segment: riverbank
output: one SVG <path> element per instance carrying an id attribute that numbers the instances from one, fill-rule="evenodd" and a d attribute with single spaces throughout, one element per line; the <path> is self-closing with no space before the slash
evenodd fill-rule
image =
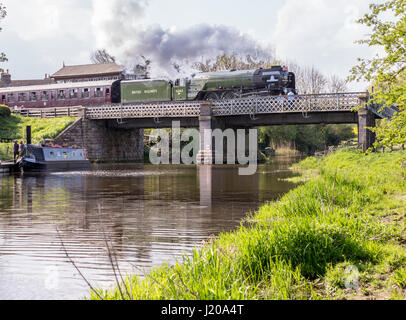
<path id="1" fill-rule="evenodd" d="M 21 140 L 26 141 L 25 134 L 26 126 L 31 126 L 32 134 L 32 143 L 38 143 L 46 138 L 52 139 L 56 136 L 72 123 L 76 120 L 72 117 L 50 118 L 28 118 L 13 114 L 7 117 L 0 117 L 0 137 L 10 139 L 21 141 Z M 13 159 L 12 144 L 10 143 L 0 143 L 0 160 L 9 161 Z"/>
<path id="2" fill-rule="evenodd" d="M 365 155 L 358 151 L 342 150 L 323 158 L 308 158 L 297 165 L 308 180 L 275 202 L 265 205 L 244 221 L 238 230 L 220 235 L 194 251 L 193 255 L 174 265 L 164 265 L 153 270 L 141 278 L 136 276 L 125 278 L 126 287 L 103 290 L 91 294 L 91 299 L 119 299 L 123 298 L 146 299 L 209 299 L 220 300 L 233 299 L 237 300 L 250 299 L 406 299 L 406 287 L 406 153 L 402 151 L 393 153 Z"/>

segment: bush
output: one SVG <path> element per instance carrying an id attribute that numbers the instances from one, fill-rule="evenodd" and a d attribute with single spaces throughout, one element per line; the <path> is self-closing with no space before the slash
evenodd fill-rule
<path id="1" fill-rule="evenodd" d="M 4 105 L 0 105 L 0 117 L 9 117 L 11 115 L 11 111 L 10 108 Z"/>

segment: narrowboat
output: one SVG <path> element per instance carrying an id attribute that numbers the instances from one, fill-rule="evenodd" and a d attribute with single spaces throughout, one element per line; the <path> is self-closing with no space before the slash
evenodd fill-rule
<path id="1" fill-rule="evenodd" d="M 72 147 L 68 148 L 55 145 L 37 145 L 27 144 L 24 155 L 21 159 L 20 166 L 23 172 L 33 172 L 56 171 L 63 171 L 86 170 L 91 168 L 91 163 L 87 157 L 87 153 L 85 149 L 78 147 Z"/>

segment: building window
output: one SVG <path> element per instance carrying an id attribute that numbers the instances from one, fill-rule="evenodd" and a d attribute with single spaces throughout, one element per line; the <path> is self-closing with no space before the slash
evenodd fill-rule
<path id="1" fill-rule="evenodd" d="M 47 91 L 42 91 L 41 94 L 41 101 L 48 101 L 49 97 L 49 95 Z"/>
<path id="2" fill-rule="evenodd" d="M 63 90 L 59 90 L 58 93 L 58 100 L 64 100 L 66 98 L 65 93 L 65 91 Z"/>
<path id="3" fill-rule="evenodd" d="M 25 102 L 26 100 L 26 93 L 19 93 L 18 96 L 18 101 L 21 102 Z"/>
<path id="4" fill-rule="evenodd" d="M 95 88 L 95 97 L 103 97 L 103 88 Z"/>
<path id="5" fill-rule="evenodd" d="M 82 98 L 89 98 L 90 96 L 90 92 L 88 88 L 83 88 L 82 91 Z"/>
<path id="6" fill-rule="evenodd" d="M 110 89 L 108 88 L 106 88 L 106 96 L 109 96 L 110 94 Z"/>
<path id="7" fill-rule="evenodd" d="M 70 89 L 70 97 L 71 99 L 75 99 L 78 98 L 78 89 Z"/>
<path id="8" fill-rule="evenodd" d="M 13 93 L 9 93 L 8 96 L 8 100 L 6 100 L 10 103 L 14 103 L 15 101 L 14 94 Z"/>
<path id="9" fill-rule="evenodd" d="M 30 96 L 29 100 L 32 101 L 37 101 L 37 93 L 35 92 L 30 92 Z"/>

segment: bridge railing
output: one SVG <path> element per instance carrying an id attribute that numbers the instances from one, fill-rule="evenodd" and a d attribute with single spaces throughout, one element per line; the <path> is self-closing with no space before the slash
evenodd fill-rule
<path id="1" fill-rule="evenodd" d="M 253 97 L 241 99 L 221 100 L 213 102 L 213 115 L 221 116 L 234 115 L 260 114 L 277 113 L 319 112 L 350 111 L 355 107 L 359 106 L 362 102 L 360 98 L 361 93 L 341 93 L 339 94 L 300 95 L 298 95 L 288 98 L 284 96 L 260 97 Z"/>
<path id="2" fill-rule="evenodd" d="M 86 107 L 86 117 L 90 119 L 107 119 L 130 118 L 159 118 L 182 117 L 198 117 L 200 114 L 200 101 L 183 101 L 175 102 L 169 101 L 167 102 L 141 104 L 126 104 L 106 105 L 90 107 Z"/>

